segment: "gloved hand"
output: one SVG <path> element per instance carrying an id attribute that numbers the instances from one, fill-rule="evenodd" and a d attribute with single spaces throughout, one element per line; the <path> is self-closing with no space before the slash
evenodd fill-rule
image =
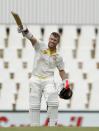
<path id="1" fill-rule="evenodd" d="M 20 33 L 28 33 L 29 32 L 27 28 L 22 26 L 18 26 L 17 30 L 19 34 Z"/>
<path id="2" fill-rule="evenodd" d="M 61 82 L 63 83 L 63 87 L 67 89 L 69 88 L 69 81 L 66 79 L 65 79 Z"/>
<path id="3" fill-rule="evenodd" d="M 17 33 L 22 33 L 23 29 L 22 27 L 18 26 L 17 31 L 19 32 Z"/>
<path id="4" fill-rule="evenodd" d="M 33 35 L 29 32 L 28 28 L 20 26 L 19 25 L 17 31 L 18 29 L 18 33 L 22 33 L 24 37 L 28 38 L 29 40 L 33 38 Z"/>
<path id="5" fill-rule="evenodd" d="M 59 94 L 60 98 L 65 99 L 70 99 L 71 98 L 73 93 L 69 86 L 69 84 L 68 80 L 64 79 L 66 80 L 63 80 L 63 87 L 60 92 Z"/>

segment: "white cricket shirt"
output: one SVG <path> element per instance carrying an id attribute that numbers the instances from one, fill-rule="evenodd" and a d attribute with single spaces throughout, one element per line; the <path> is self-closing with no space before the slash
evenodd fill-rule
<path id="1" fill-rule="evenodd" d="M 54 71 L 56 67 L 60 70 L 64 69 L 64 63 L 62 57 L 58 54 L 56 53 L 50 54 L 50 52 L 47 45 L 41 41 L 39 41 L 34 45 L 35 53 L 35 54 L 33 66 L 33 70 L 32 74 L 36 76 L 38 76 L 42 78 L 45 78 L 50 76 L 54 76 Z"/>

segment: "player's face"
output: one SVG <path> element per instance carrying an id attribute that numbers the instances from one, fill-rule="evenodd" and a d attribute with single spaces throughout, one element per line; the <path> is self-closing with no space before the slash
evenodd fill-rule
<path id="1" fill-rule="evenodd" d="M 59 43 L 59 39 L 55 37 L 52 35 L 50 35 L 48 45 L 49 48 L 54 48 L 52 49 L 56 48 L 57 44 Z"/>

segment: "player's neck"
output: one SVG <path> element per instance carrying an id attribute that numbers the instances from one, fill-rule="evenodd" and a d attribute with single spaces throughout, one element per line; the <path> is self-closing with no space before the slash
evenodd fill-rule
<path id="1" fill-rule="evenodd" d="M 55 51 L 56 53 L 56 48 L 49 48 L 50 52 L 54 53 Z"/>

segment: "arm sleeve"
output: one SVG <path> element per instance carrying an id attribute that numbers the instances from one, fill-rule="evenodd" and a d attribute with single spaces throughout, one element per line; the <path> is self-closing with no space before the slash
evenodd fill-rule
<path id="1" fill-rule="evenodd" d="M 64 64 L 63 60 L 61 56 L 58 56 L 56 60 L 56 65 L 59 70 L 64 70 Z"/>
<path id="2" fill-rule="evenodd" d="M 42 49 L 43 43 L 43 42 L 39 40 L 36 40 L 38 41 L 34 44 L 34 48 L 36 51 L 40 51 L 41 47 Z"/>

